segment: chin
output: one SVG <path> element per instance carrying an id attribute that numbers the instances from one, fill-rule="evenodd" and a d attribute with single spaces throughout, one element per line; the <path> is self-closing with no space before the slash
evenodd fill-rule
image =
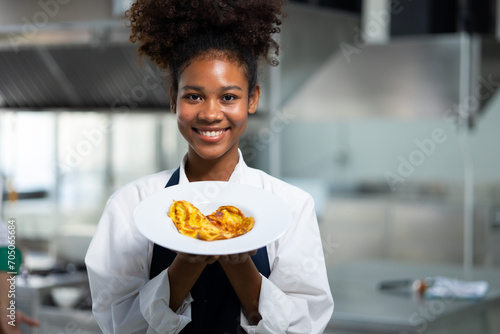
<path id="1" fill-rule="evenodd" d="M 208 151 L 203 149 L 201 150 L 194 150 L 197 155 L 201 158 L 205 160 L 212 160 L 217 159 L 223 156 L 227 151 L 223 152 L 218 151 Z"/>
<path id="2" fill-rule="evenodd" d="M 204 160 L 213 160 L 218 159 L 229 153 L 231 150 L 231 148 L 224 149 L 218 148 L 209 149 L 203 148 L 193 148 L 194 153 Z"/>

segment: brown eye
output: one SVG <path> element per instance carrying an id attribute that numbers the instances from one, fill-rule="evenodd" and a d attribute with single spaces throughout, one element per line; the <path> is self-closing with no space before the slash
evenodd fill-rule
<path id="1" fill-rule="evenodd" d="M 190 95 L 186 95 L 185 98 L 189 100 L 196 101 L 201 100 L 201 97 L 199 95 L 195 94 L 188 94 Z"/>
<path id="2" fill-rule="evenodd" d="M 223 96 L 222 100 L 225 102 L 230 102 L 236 99 L 236 97 L 232 95 L 227 95 Z"/>

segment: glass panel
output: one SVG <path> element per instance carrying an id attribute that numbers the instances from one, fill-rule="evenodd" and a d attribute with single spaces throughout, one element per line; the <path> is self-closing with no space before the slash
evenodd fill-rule
<path id="1" fill-rule="evenodd" d="M 31 192 L 39 190 L 51 191 L 55 180 L 54 173 L 54 152 L 53 148 L 54 144 L 54 115 L 45 113 L 21 112 L 2 112 L 0 124 L 0 157 L 3 173 L 9 180 L 9 184 L 16 192 Z"/>
<path id="2" fill-rule="evenodd" d="M 112 161 L 113 181 L 117 188 L 142 176 L 155 172 L 157 163 L 155 154 L 157 133 L 157 119 L 155 115 L 147 114 L 123 114 L 123 115 L 113 115 L 112 141 L 113 152 L 111 153 Z"/>
<path id="3" fill-rule="evenodd" d="M 106 164 L 106 138 L 109 127 L 107 116 L 103 114 L 93 113 L 60 113 L 59 117 L 58 136 L 58 178 L 60 182 L 59 206 L 63 211 L 76 210 L 93 211 L 101 207 L 106 198 L 106 186 L 104 175 Z"/>

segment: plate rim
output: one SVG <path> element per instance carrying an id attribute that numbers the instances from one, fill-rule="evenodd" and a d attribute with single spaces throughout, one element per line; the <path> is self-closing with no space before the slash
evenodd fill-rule
<path id="1" fill-rule="evenodd" d="M 275 194 L 262 188 L 248 184 L 222 181 L 200 181 L 174 185 L 157 191 L 140 201 L 138 205 L 134 208 L 134 223 L 139 232 L 146 238 L 152 242 L 166 248 L 176 251 L 200 255 L 226 255 L 246 252 L 266 246 L 283 236 L 291 227 L 293 218 L 292 210 L 286 202 Z M 143 212 L 151 202 L 164 197 L 167 199 L 173 197 L 166 194 L 178 191 L 192 191 L 199 190 L 199 188 L 208 185 L 213 185 L 219 187 L 222 191 L 226 188 L 242 187 L 250 189 L 255 193 L 266 194 L 267 197 L 273 199 L 273 204 L 281 210 L 279 211 L 285 219 L 280 219 L 280 227 L 278 232 L 271 230 L 272 237 L 268 238 L 264 237 L 262 242 L 258 242 L 252 240 L 259 236 L 265 235 L 261 226 L 257 237 L 250 234 L 259 224 L 246 234 L 241 236 L 229 239 L 210 241 L 206 241 L 200 240 L 183 235 L 174 228 L 176 233 L 172 235 L 174 239 L 185 238 L 189 238 L 183 240 L 188 244 L 200 245 L 198 248 L 188 250 L 184 247 L 179 247 L 179 241 L 175 242 L 171 242 L 164 238 L 156 238 L 155 234 L 151 235 L 149 231 L 145 231 L 147 224 L 143 224 L 140 220 Z M 160 219 L 163 221 L 170 221 L 173 227 L 173 222 L 167 214 L 169 205 L 165 207 L 163 212 L 158 209 L 154 209 L 158 215 L 155 219 Z M 256 247 L 252 247 L 237 245 L 240 241 L 248 239 L 249 235 Z M 209 200 L 205 205 L 216 202 L 214 199 L 221 195 L 219 193 Z M 193 205 L 196 205 L 201 202 L 194 201 Z M 262 211 L 257 211 L 259 215 L 263 215 Z M 239 206 L 233 204 L 229 203 L 225 205 Z M 164 213 L 164 217 L 161 217 L 161 213 Z M 222 194 L 227 196 L 228 192 Z M 237 196 L 236 199 L 242 199 Z M 161 227 L 164 229 L 169 227 Z"/>

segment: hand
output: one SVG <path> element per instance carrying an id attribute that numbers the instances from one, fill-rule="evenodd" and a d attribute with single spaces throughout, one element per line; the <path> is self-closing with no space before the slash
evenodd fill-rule
<path id="1" fill-rule="evenodd" d="M 222 264 L 227 264 L 234 265 L 243 263 L 249 259 L 247 258 L 249 258 L 257 253 L 257 249 L 252 251 L 243 253 L 236 254 L 224 255 L 219 257 L 219 262 Z"/>
<path id="2" fill-rule="evenodd" d="M 38 327 L 40 323 L 36 320 L 28 316 L 21 311 L 17 311 L 16 313 L 16 317 L 15 326 L 12 326 L 7 323 L 7 321 L 2 321 L 2 325 L 0 329 L 0 333 L 3 334 L 22 334 L 21 330 L 20 329 L 20 324 L 24 323 L 25 324 L 31 327 Z"/>
<path id="3" fill-rule="evenodd" d="M 186 253 L 176 252 L 179 259 L 192 264 L 211 264 L 218 260 L 220 256 L 202 255 L 188 254 Z"/>

